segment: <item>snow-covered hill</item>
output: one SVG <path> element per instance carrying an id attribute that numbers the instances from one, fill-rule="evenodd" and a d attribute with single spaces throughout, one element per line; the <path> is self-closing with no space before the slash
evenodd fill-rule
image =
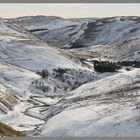
<path id="1" fill-rule="evenodd" d="M 67 19 L 62 18 L 58 17 L 50 16 L 51 17 L 43 16 L 33 16 L 29 17 L 23 17 L 15 19 L 11 19 L 9 20 L 15 23 L 20 25 L 40 38 L 41 39 L 45 41 L 49 44 L 53 46 L 56 46 L 61 48 L 66 45 L 67 46 L 69 42 L 71 42 L 79 38 L 84 32 L 85 26 L 86 28 L 85 23 L 79 21 Z"/>
<path id="2" fill-rule="evenodd" d="M 59 103 L 49 109 L 45 117 L 47 121 L 44 125 L 41 130 L 41 134 L 45 136 L 104 136 L 140 136 L 139 132 L 140 128 L 139 123 L 139 106 L 140 84 L 140 69 L 136 69 L 130 72 L 121 73 L 93 82 L 83 85 L 75 90 L 69 93 L 69 96 L 64 97 Z"/>
<path id="3" fill-rule="evenodd" d="M 139 51 L 140 35 L 139 37 L 140 31 L 140 18 L 138 17 L 125 17 L 99 18 L 95 18 L 65 19 L 57 17 L 56 17 L 35 16 L 37 17 L 24 17 L 16 19 L 11 19 L 11 21 L 19 24 L 48 43 L 54 46 L 64 48 L 76 48 L 71 50 L 74 54 L 81 58 L 86 56 L 92 58 L 96 58 L 101 57 L 102 59 L 121 60 L 134 60 L 139 61 L 140 59 Z"/>
<path id="4" fill-rule="evenodd" d="M 118 71 L 101 73 L 94 70 L 93 61 L 98 59 L 105 60 L 122 61 L 127 60 L 132 61 L 140 61 L 140 37 L 139 39 L 140 33 L 140 17 L 126 17 L 100 18 L 67 19 L 51 16 L 52 17 L 40 16 L 33 16 L 29 17 L 22 17 L 14 19 L 0 19 L 0 104 L 0 122 L 7 124 L 17 130 L 23 131 L 30 136 L 115 136 L 139 136 L 139 106 L 140 84 L 140 69 L 131 67 L 132 68 L 122 67 Z"/>
<path id="5" fill-rule="evenodd" d="M 32 129 L 42 122 L 40 119 L 36 121 L 36 116 L 30 117 L 26 110 L 31 107 L 33 108 L 37 108 L 37 112 L 38 111 L 51 102 L 55 102 L 60 99 L 51 99 L 48 95 L 52 97 L 54 95 L 58 98 L 65 94 L 66 90 L 71 90 L 84 83 L 96 78 L 96 72 L 94 75 L 88 67 L 82 65 L 82 64 L 75 56 L 70 53 L 50 46 L 45 43 L 35 36 L 18 25 L 10 22 L 8 20 L 0 19 L 0 38 L 1 42 L 0 47 L 0 100 L 1 98 L 0 105 L 0 121 L 1 121 L 10 125 L 16 129 L 23 130 L 28 130 Z M 38 72 L 47 71 L 48 75 L 46 77 L 42 77 Z M 63 73 L 59 72 L 60 67 L 64 72 L 67 79 L 65 82 L 65 77 L 63 77 Z M 73 73 L 77 74 L 74 78 Z M 45 100 L 41 101 L 42 97 Z M 27 121 L 23 121 L 23 119 Z M 67 73 L 66 68 L 68 71 Z"/>

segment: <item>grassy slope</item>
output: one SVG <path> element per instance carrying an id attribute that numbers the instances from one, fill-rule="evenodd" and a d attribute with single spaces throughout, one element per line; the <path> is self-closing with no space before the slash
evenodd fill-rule
<path id="1" fill-rule="evenodd" d="M 0 138 L 2 136 L 15 137 L 19 137 L 26 136 L 21 132 L 17 131 L 7 125 L 0 122 Z"/>

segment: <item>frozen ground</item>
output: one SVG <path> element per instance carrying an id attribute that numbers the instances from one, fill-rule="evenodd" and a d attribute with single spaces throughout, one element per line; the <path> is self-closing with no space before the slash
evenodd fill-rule
<path id="1" fill-rule="evenodd" d="M 124 68 L 114 72 L 101 73 L 94 71 L 92 60 L 99 60 L 97 59 L 118 61 L 127 60 L 139 61 L 140 59 L 139 51 L 140 19 L 139 17 L 119 17 L 99 19 L 98 18 L 72 19 L 66 19 L 55 17 L 35 16 L 37 17 L 23 17 L 15 19 L 0 19 L 0 105 L 0 121 L 9 125 L 15 129 L 25 132 L 29 136 L 114 136 L 140 136 L 139 106 L 140 84 L 140 68 L 130 68 L 128 71 Z"/>
<path id="2" fill-rule="evenodd" d="M 140 84 L 140 70 L 137 69 L 130 72 L 122 73 L 117 74 L 100 80 L 83 85 L 70 93 L 70 94 L 57 104 L 50 109 L 45 117 L 47 120 L 41 130 L 43 136 L 140 136 L 139 131 L 140 130 L 139 123 L 139 116 L 140 118 L 139 110 L 139 106 Z"/>

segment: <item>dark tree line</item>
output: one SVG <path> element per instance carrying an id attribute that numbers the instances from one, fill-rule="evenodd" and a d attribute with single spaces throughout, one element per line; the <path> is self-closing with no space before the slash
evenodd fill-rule
<path id="1" fill-rule="evenodd" d="M 94 67 L 95 71 L 102 72 L 115 72 L 122 68 L 123 66 L 130 67 L 140 68 L 140 61 L 124 61 L 118 62 L 104 61 L 100 61 L 94 60 L 93 63 L 94 63 Z"/>

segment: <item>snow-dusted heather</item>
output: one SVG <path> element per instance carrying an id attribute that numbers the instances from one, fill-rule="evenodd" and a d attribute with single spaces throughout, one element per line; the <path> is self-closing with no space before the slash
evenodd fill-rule
<path id="1" fill-rule="evenodd" d="M 86 27 L 86 24 L 91 21 L 94 21 L 94 19 L 88 19 L 90 18 L 84 19 L 65 19 L 60 17 L 50 16 L 31 16 L 29 17 L 22 17 L 15 19 L 10 19 L 10 21 L 14 23 L 19 24 L 25 28 L 30 31 L 34 34 L 48 43 L 52 45 L 57 46 L 61 48 L 64 47 L 69 47 L 69 42 L 73 42 L 78 39 L 79 39 L 82 34 L 83 34 Z M 32 24 L 33 23 L 35 24 Z"/>
<path id="2" fill-rule="evenodd" d="M 99 57 L 105 58 L 122 61 L 123 60 L 134 60 L 139 61 L 140 59 L 139 51 L 140 35 L 140 18 L 138 17 L 123 17 L 101 18 L 91 18 L 69 19 L 65 19 L 58 17 L 54 17 L 38 16 L 32 17 L 24 17 L 16 19 L 11 19 L 10 21 L 14 23 L 18 23 L 19 24 L 28 30 L 29 30 L 34 34 L 51 45 L 62 48 L 77 48 L 72 51 L 75 55 L 76 53 L 79 58 L 86 56 L 85 57 L 100 58 Z M 81 47 L 80 51 L 76 49 Z M 97 49 L 97 45 L 99 46 Z M 88 49 L 85 48 L 88 47 Z M 89 48 L 92 47 L 92 49 Z M 94 48 L 95 45 L 95 50 Z"/>
<path id="3" fill-rule="evenodd" d="M 16 130 L 25 131 L 27 135 L 34 136 L 119 136 L 140 136 L 139 113 L 140 76 L 140 69 L 134 68 L 128 69 L 124 68 L 115 73 L 103 73 L 95 72 L 93 66 L 93 60 L 97 60 L 100 58 L 103 60 L 110 59 L 114 61 L 123 60 L 133 60 L 139 61 L 140 57 L 139 52 L 139 47 L 140 41 L 139 36 L 140 32 L 139 28 L 140 26 L 139 17 L 125 17 L 103 18 L 65 19 L 58 17 L 32 16 L 34 17 L 23 17 L 15 19 L 0 19 L 0 105 L 0 121 L 5 123 L 16 129 Z M 68 48 L 66 49 L 59 49 L 61 48 Z"/>
<path id="4" fill-rule="evenodd" d="M 64 111 L 51 119 L 46 123 L 42 130 L 42 135 L 45 136 L 78 136 L 80 137 L 91 136 L 95 137 L 96 136 L 100 137 L 105 136 L 110 136 L 114 137 L 119 136 L 125 137 L 123 136 L 132 136 L 137 137 L 135 136 L 140 136 L 139 117 L 139 110 L 135 109 L 135 107 L 131 107 L 131 105 L 126 105 L 124 104 L 120 105 L 113 103 L 115 104 L 105 106 L 105 105 L 96 106 L 96 105 L 89 106 L 83 107 L 78 108 L 67 111 Z M 97 113 L 100 112 L 100 114 Z"/>
<path id="5" fill-rule="evenodd" d="M 79 24 L 79 22 L 75 20 L 74 22 L 74 20 L 72 21 L 68 19 L 60 18 L 62 17 L 50 16 L 43 16 L 39 15 L 41 16 L 29 16 L 21 17 L 14 19 L 8 19 L 12 22 L 17 24 L 21 24 L 24 27 L 29 30 L 42 29 L 50 30 L 52 29 L 61 28 L 67 26 L 78 24 Z M 33 23 L 35 24 L 32 24 Z"/>
<path id="6" fill-rule="evenodd" d="M 28 103 L 21 103 L 17 105 L 13 108 L 13 111 L 9 111 L 8 114 L 4 115 L 3 114 L 0 118 L 0 121 L 11 126 L 15 129 L 21 131 L 29 131 L 33 130 L 39 125 L 44 123 L 44 121 L 33 117 L 32 116 L 28 116 L 24 114 L 24 111 L 28 108 L 32 106 L 32 104 Z"/>
<path id="7" fill-rule="evenodd" d="M 87 71 L 88 77 L 92 73 L 90 69 L 82 66 L 82 64 L 75 56 L 70 53 L 66 52 L 62 50 L 51 47 L 36 37 L 25 30 L 21 27 L 14 23 L 14 24 L 6 20 L 0 19 L 0 38 L 1 42 L 0 47 L 0 103 L 0 121 L 8 124 L 18 130 L 26 131 L 33 130 L 39 125 L 44 122 L 40 116 L 42 111 L 47 109 L 46 104 L 49 108 L 49 105 L 54 104 L 59 101 L 60 97 L 53 98 L 53 91 L 51 97 L 46 97 L 46 95 L 50 95 L 46 91 L 42 93 L 34 87 L 35 88 L 31 88 L 32 83 L 37 80 L 41 82 L 45 81 L 48 86 L 50 83 L 45 79 L 41 78 L 41 76 L 37 74 L 37 71 L 47 70 L 51 74 L 55 68 L 56 69 L 61 68 L 65 70 L 67 67 L 70 71 L 74 70 L 77 71 L 81 69 L 81 71 Z M 50 86 L 54 86 L 59 83 L 55 83 L 59 81 L 64 87 L 64 81 L 63 85 L 60 80 L 56 80 L 50 75 L 50 80 L 52 77 L 54 81 L 52 81 Z M 85 77 L 83 82 L 88 82 L 89 79 Z M 62 95 L 64 94 L 64 90 L 60 90 L 61 94 Z M 57 87 L 55 87 L 56 91 L 57 93 Z"/>
<path id="8" fill-rule="evenodd" d="M 97 72 L 87 71 L 88 70 L 83 70 L 77 69 L 79 70 L 71 69 L 63 69 L 57 68 L 59 69 L 53 69 L 53 72 L 48 74 L 48 76 L 44 78 L 41 77 L 41 78 L 33 80 L 30 85 L 29 87 L 32 92 L 32 93 L 37 94 L 39 93 L 41 95 L 48 95 L 53 97 L 55 95 L 63 96 L 63 95 L 67 94 L 67 92 L 75 89 L 81 85 L 88 82 L 106 77 L 115 73 L 107 73 L 101 74 Z"/>
<path id="9" fill-rule="evenodd" d="M 0 47 L 0 58 L 9 63 L 20 66 L 20 67 L 32 70 L 40 70 L 45 69 L 52 70 L 53 68 L 62 67 L 67 67 L 72 68 L 70 67 L 77 68 L 75 67 L 80 68 L 80 64 L 77 64 L 76 61 L 77 61 L 76 58 L 73 58 L 73 55 L 69 53 L 65 53 L 65 52 L 52 47 L 44 43 L 40 40 L 31 34 L 26 31 L 22 28 L 17 26 L 17 25 L 11 23 L 11 25 L 7 20 L 7 23 L 4 19 L 0 25 L 1 28 L 0 33 L 1 44 Z"/>
<path id="10" fill-rule="evenodd" d="M 134 84 L 138 82 L 140 82 L 140 70 L 138 69 L 133 70 L 128 72 L 123 73 L 119 73 L 115 75 L 101 79 L 94 83 L 93 82 L 85 84 L 86 85 L 83 85 L 70 93 L 71 96 L 66 98 L 67 99 L 75 98 L 77 97 L 81 97 L 83 98 L 89 96 L 93 94 L 92 90 L 94 91 L 94 95 L 96 95 L 108 93 L 114 92 L 114 93 L 121 90 L 121 89 L 123 90 L 124 89 L 129 90 L 130 86 L 130 85 Z"/>
<path id="11" fill-rule="evenodd" d="M 139 117 L 139 106 L 140 84 L 140 69 L 136 69 L 128 72 L 121 73 L 93 82 L 83 85 L 72 92 L 61 101 L 57 104 L 48 110 L 46 117 L 46 121 L 45 125 L 41 129 L 43 136 L 140 136 Z"/>
<path id="12" fill-rule="evenodd" d="M 11 126 L 17 130 L 21 130 L 19 131 L 34 129 L 36 125 L 41 123 L 41 120 L 38 120 L 32 117 L 26 116 L 23 112 L 28 108 L 31 106 L 33 106 L 33 104 L 28 102 L 29 97 L 31 94 L 31 93 L 28 89 L 28 87 L 31 81 L 39 78 L 40 76 L 35 73 L 28 70 L 23 69 L 19 67 L 0 61 L 0 101 L 1 99 L 0 106 L 0 121 L 10 125 Z M 22 102 L 22 100 L 25 100 L 25 102 Z"/>

